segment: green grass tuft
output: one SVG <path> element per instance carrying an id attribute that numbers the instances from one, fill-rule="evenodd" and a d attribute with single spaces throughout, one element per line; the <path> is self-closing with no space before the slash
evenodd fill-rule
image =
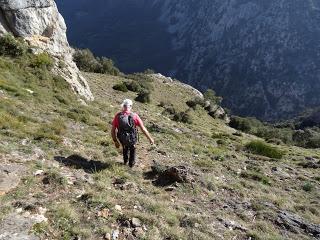
<path id="1" fill-rule="evenodd" d="M 261 141 L 252 141 L 245 145 L 246 149 L 255 154 L 264 156 L 277 159 L 281 159 L 283 157 L 284 153 L 284 152 L 279 150 L 279 149 L 272 146 L 268 144 Z"/>

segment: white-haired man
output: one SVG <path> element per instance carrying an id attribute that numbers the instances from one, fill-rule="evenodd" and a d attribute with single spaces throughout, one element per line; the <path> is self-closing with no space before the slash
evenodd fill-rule
<path id="1" fill-rule="evenodd" d="M 151 144 L 155 144 L 153 139 L 144 125 L 138 114 L 131 112 L 132 107 L 133 103 L 130 99 L 125 99 L 121 105 L 122 111 L 117 113 L 114 118 L 112 122 L 112 128 L 111 132 L 112 138 L 116 147 L 119 148 L 121 143 L 123 150 L 123 156 L 124 164 L 127 164 L 129 161 L 129 165 L 131 168 L 135 165 L 136 159 L 136 148 L 135 146 L 137 142 L 137 128 L 138 126 L 148 139 Z"/>

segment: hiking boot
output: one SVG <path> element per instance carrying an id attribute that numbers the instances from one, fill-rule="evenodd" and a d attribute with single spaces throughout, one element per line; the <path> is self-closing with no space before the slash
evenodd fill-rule
<path id="1" fill-rule="evenodd" d="M 132 168 L 134 167 L 135 163 L 136 162 L 129 162 L 129 167 Z"/>

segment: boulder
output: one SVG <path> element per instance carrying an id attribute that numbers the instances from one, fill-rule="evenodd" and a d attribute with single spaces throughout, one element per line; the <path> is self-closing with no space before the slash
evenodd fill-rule
<path id="1" fill-rule="evenodd" d="M 195 182 L 194 175 L 195 175 L 191 169 L 189 167 L 185 166 L 174 166 L 168 168 L 161 173 L 159 175 L 155 182 L 156 185 L 165 186 L 178 182 L 183 183 L 191 183 Z"/>
<path id="2" fill-rule="evenodd" d="M 17 37 L 23 38 L 33 48 L 35 53 L 46 52 L 53 56 L 55 63 L 53 71 L 58 75 L 63 77 L 71 86 L 74 91 L 87 100 L 93 100 L 93 96 L 86 81 L 73 61 L 73 51 L 67 40 L 66 31 L 66 26 L 63 18 L 60 14 L 54 0 L 27 0 L 23 1 L 19 0 L 0 0 L 0 35 L 10 33 Z M 64 64 L 64 68 L 60 67 L 62 61 Z"/>
<path id="3" fill-rule="evenodd" d="M 27 169 L 23 166 L 18 164 L 4 164 L 0 165 L 0 196 L 5 194 L 19 185 L 20 181 L 21 178 L 26 170 Z"/>
<path id="4" fill-rule="evenodd" d="M 41 214 L 32 214 L 29 212 L 15 212 L 17 213 L 12 213 L 5 217 L 3 221 L 0 222 L 0 239 L 3 240 L 35 240 L 40 239 L 40 238 L 31 233 L 32 226 L 37 223 L 46 222 L 47 218 Z"/>

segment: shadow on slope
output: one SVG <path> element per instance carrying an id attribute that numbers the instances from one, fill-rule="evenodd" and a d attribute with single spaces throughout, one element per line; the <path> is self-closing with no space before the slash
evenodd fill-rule
<path id="1" fill-rule="evenodd" d="M 85 172 L 90 173 L 98 172 L 106 169 L 110 167 L 111 165 L 108 163 L 104 163 L 100 161 L 90 160 L 87 159 L 79 155 L 75 154 L 73 154 L 68 157 L 56 156 L 55 155 L 54 160 L 59 162 L 60 163 L 64 164 L 64 165 L 69 167 L 73 167 L 77 169 L 83 169 Z"/>

